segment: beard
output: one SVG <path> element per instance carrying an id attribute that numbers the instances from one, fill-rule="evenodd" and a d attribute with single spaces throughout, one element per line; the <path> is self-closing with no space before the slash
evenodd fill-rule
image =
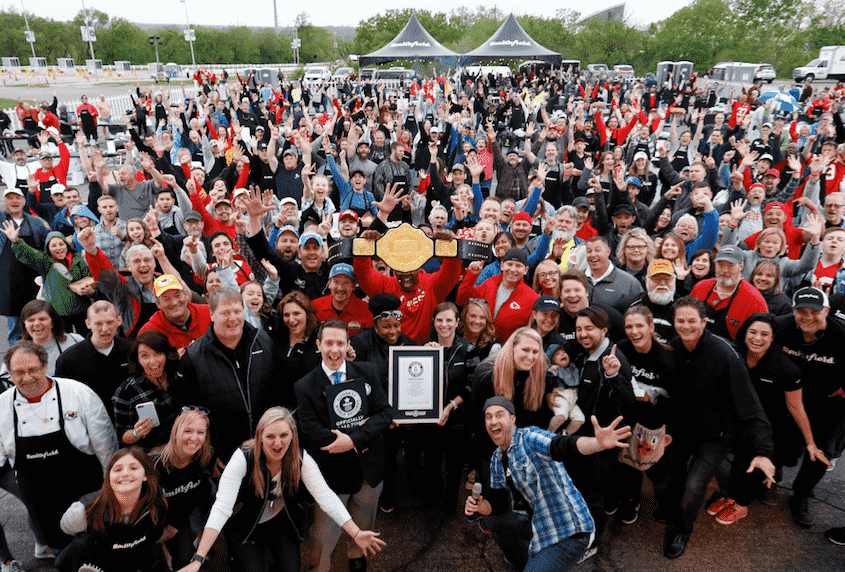
<path id="1" fill-rule="evenodd" d="M 648 292 L 649 299 L 655 304 L 664 306 L 673 302 L 675 295 L 675 289 L 670 290 L 664 287 L 660 287 Z"/>
<path id="2" fill-rule="evenodd" d="M 574 237 L 575 233 L 573 232 L 569 232 L 563 231 L 557 228 L 553 233 L 552 238 L 553 242 L 554 240 L 563 239 L 564 243 L 568 243 Z"/>
<path id="3" fill-rule="evenodd" d="M 737 280 L 731 277 L 720 277 L 716 276 L 716 283 L 719 288 L 724 290 L 733 289 L 737 284 Z"/>

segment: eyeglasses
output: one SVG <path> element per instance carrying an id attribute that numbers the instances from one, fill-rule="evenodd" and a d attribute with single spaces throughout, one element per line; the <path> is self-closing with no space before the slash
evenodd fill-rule
<path id="1" fill-rule="evenodd" d="M 549 271 L 551 272 L 538 273 L 537 275 L 538 279 L 543 280 L 544 280 L 551 277 L 555 277 L 560 275 L 560 273 L 555 271 Z"/>
<path id="2" fill-rule="evenodd" d="M 488 301 L 486 299 L 480 298 L 469 298 L 468 302 L 472 302 L 480 304 L 486 306 L 488 305 Z"/>
<path id="3" fill-rule="evenodd" d="M 208 409 L 200 406 L 188 405 L 182 406 L 182 412 L 188 412 L 197 411 L 208 417 L 211 415 Z"/>
<path id="4" fill-rule="evenodd" d="M 402 317 L 402 313 L 398 309 L 393 311 L 384 311 L 374 317 L 374 321 L 381 319 L 387 319 L 391 317 L 395 318 L 401 321 Z"/>
<path id="5" fill-rule="evenodd" d="M 626 249 L 637 250 L 646 250 L 648 246 L 644 245 L 638 245 L 626 244 L 625 247 Z"/>
<path id="6" fill-rule="evenodd" d="M 836 209 L 840 209 L 845 208 L 845 204 L 844 204 L 825 203 L 825 207 L 835 208 Z"/>
<path id="7" fill-rule="evenodd" d="M 19 379 L 26 376 L 34 377 L 47 366 L 41 365 L 39 366 L 22 370 L 11 370 L 10 373 L 11 377 Z"/>

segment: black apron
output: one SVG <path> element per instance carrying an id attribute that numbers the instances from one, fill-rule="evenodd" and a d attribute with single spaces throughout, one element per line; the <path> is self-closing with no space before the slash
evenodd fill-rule
<path id="1" fill-rule="evenodd" d="M 738 287 L 734 292 L 729 299 L 728 305 L 724 309 L 716 310 L 708 301 L 715 288 L 715 282 L 704 299 L 707 317 L 707 327 L 712 333 L 722 337 L 730 341 L 733 339 L 729 332 L 727 325 L 728 313 L 737 293 Z"/>
<path id="2" fill-rule="evenodd" d="M 42 530 L 45 539 L 51 548 L 61 548 L 68 544 L 72 538 L 61 531 L 59 521 L 69 506 L 87 493 L 98 490 L 102 486 L 103 472 L 98 457 L 80 451 L 70 443 L 64 430 L 65 422 L 58 382 L 55 387 L 60 427 L 58 431 L 40 436 L 22 437 L 18 435 L 18 418 L 14 402 L 17 392 L 13 395 L 13 417 L 15 436 L 15 468 L 22 498 L 31 516 Z"/>
<path id="3" fill-rule="evenodd" d="M 134 524 L 107 522 L 105 531 L 88 530 L 76 536 L 70 546 L 62 552 L 56 563 L 56 568 L 62 572 L 76 572 L 82 565 L 88 565 L 93 570 L 101 570 L 105 572 L 153 572 L 167 570 L 163 563 L 160 546 L 156 544 L 163 532 L 164 525 L 161 521 L 157 524 L 153 523 L 149 513 L 144 513 Z"/>

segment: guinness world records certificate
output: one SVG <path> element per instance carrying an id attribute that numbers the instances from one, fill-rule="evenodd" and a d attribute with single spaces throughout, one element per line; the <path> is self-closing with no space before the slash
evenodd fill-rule
<path id="1" fill-rule="evenodd" d="M 435 423 L 440 419 L 445 382 L 443 372 L 443 349 L 425 346 L 398 346 L 389 348 L 389 401 L 394 411 L 394 421 L 398 424 Z"/>

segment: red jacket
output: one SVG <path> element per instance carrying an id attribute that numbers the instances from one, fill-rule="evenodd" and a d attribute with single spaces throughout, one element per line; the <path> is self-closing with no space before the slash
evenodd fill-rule
<path id="1" fill-rule="evenodd" d="M 333 308 L 331 295 L 327 295 L 316 299 L 313 302 L 318 320 L 322 323 L 329 319 L 336 318 L 341 320 L 348 325 L 350 338 L 365 329 L 372 327 L 372 315 L 369 310 L 368 304 L 356 296 L 352 294 L 346 307 L 340 314 Z"/>
<path id="2" fill-rule="evenodd" d="M 452 258 L 444 259 L 440 269 L 432 275 L 420 270 L 417 287 L 411 292 L 406 292 L 401 289 L 395 277 L 387 277 L 373 270 L 369 257 L 355 257 L 353 263 L 354 271 L 362 290 L 369 296 L 384 293 L 392 294 L 400 298 L 402 315 L 402 333 L 408 336 L 421 345 L 428 341 L 435 307 L 444 301 L 457 282 L 460 275 L 461 267 L 460 259 Z"/>
<path id="3" fill-rule="evenodd" d="M 62 142 L 58 145 L 60 156 L 59 163 L 46 172 L 41 169 L 39 169 L 32 175 L 39 184 L 38 188 L 35 191 L 36 199 L 40 201 L 41 184 L 53 181 L 66 185 L 70 159 L 70 154 L 66 144 Z"/>
<path id="4" fill-rule="evenodd" d="M 517 287 L 501 307 L 498 314 L 494 318 L 494 324 L 499 342 L 504 344 L 516 329 L 528 324 L 535 302 L 539 296 L 523 280 Z M 491 314 L 495 314 L 495 308 L 497 291 L 503 278 L 503 274 L 491 277 L 478 286 L 473 286 L 478 278 L 478 274 L 467 271 L 459 287 L 456 301 L 459 306 L 465 306 L 470 298 L 479 298 L 487 300 Z"/>
<path id="5" fill-rule="evenodd" d="M 188 345 L 206 333 L 211 325 L 211 319 L 209 307 L 203 304 L 188 303 L 191 316 L 187 333 L 180 329 L 165 318 L 161 310 L 157 311 L 139 331 L 155 330 L 165 335 L 169 341 L 181 354 Z"/>
<path id="6" fill-rule="evenodd" d="M 748 317 L 757 312 L 768 312 L 768 307 L 761 293 L 745 279 L 741 280 L 731 303 L 729 299 L 720 300 L 714 305 L 718 299 L 714 287 L 716 279 L 711 279 L 703 280 L 694 286 L 691 295 L 696 298 L 702 300 L 716 310 L 724 309 L 730 304 L 727 316 L 727 328 L 733 340 L 735 338 L 738 330 Z"/>

